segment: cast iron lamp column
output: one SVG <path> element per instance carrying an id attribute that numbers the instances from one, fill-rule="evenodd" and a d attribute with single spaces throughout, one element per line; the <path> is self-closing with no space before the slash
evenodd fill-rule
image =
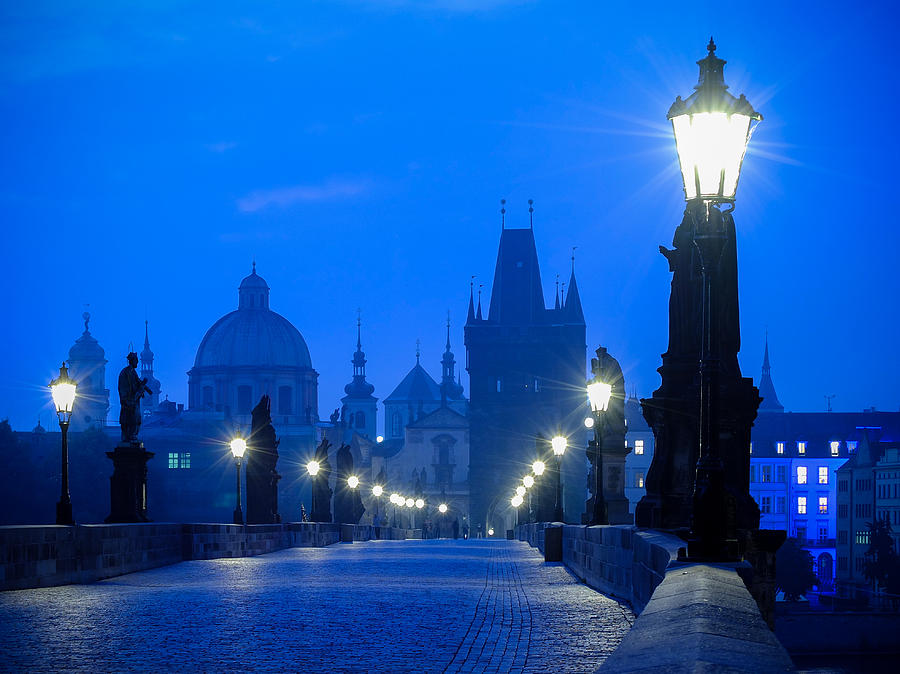
<path id="1" fill-rule="evenodd" d="M 554 514 L 554 521 L 562 522 L 564 517 L 562 502 L 561 479 L 561 468 L 562 458 L 567 447 L 567 439 L 561 435 L 557 435 L 551 439 L 551 445 L 553 453 L 556 457 L 557 468 L 556 475 L 557 479 L 556 490 L 556 496 Z"/>
<path id="2" fill-rule="evenodd" d="M 685 100 L 678 96 L 666 115 L 672 122 L 683 180 L 687 212 L 692 222 L 692 241 L 700 259 L 702 279 L 702 323 L 700 365 L 700 443 L 693 498 L 691 530 L 688 551 L 690 558 L 717 560 L 733 559 L 737 556 L 735 505 L 726 488 L 725 469 L 719 446 L 719 414 L 718 409 L 720 364 L 717 272 L 729 238 L 728 219 L 733 208 L 742 162 L 752 130 L 762 118 L 752 107 L 743 94 L 738 99 L 728 93 L 723 74 L 724 60 L 715 57 L 716 44 L 710 38 L 707 57 L 699 61 L 700 78 L 695 92 Z"/>
<path id="3" fill-rule="evenodd" d="M 235 460 L 236 470 L 236 506 L 234 511 L 233 524 L 243 525 L 244 521 L 242 507 L 241 468 L 242 460 L 247 448 L 246 442 L 240 435 L 231 440 L 230 445 L 231 453 Z"/>
<path id="4" fill-rule="evenodd" d="M 67 434 L 76 395 L 76 383 L 69 378 L 65 362 L 60 368 L 59 377 L 51 381 L 50 385 L 52 396 L 58 417 L 61 434 L 61 495 L 56 507 L 56 525 L 75 525 L 69 487 L 69 470 Z"/>
<path id="5" fill-rule="evenodd" d="M 600 379 L 601 373 L 597 372 L 593 380 L 587 387 L 589 403 L 594 416 L 592 426 L 594 433 L 594 495 L 593 510 L 590 525 L 604 525 L 609 523 L 603 484 L 603 460 L 602 456 L 603 432 L 606 419 L 605 412 L 607 411 L 612 392 L 612 386 Z"/>
<path id="6" fill-rule="evenodd" d="M 311 478 L 310 482 L 311 486 L 311 514 L 313 513 L 318 514 L 317 491 L 315 483 L 315 479 L 320 469 L 320 465 L 318 461 L 314 460 L 310 460 L 305 467 Z"/>
<path id="7" fill-rule="evenodd" d="M 537 484 L 537 504 L 532 503 L 534 508 L 533 517 L 533 521 L 538 522 L 543 515 L 546 507 L 545 502 L 545 486 L 542 482 L 541 478 L 545 472 L 546 466 L 543 460 L 537 460 L 532 463 L 532 471 L 536 477 L 536 482 L 540 481 L 541 483 Z"/>

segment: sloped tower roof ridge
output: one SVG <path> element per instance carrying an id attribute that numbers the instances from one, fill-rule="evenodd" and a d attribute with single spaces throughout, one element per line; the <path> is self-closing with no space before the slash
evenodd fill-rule
<path id="1" fill-rule="evenodd" d="M 763 399 L 759 406 L 759 412 L 784 412 L 784 408 L 778 399 L 771 376 L 771 368 L 769 358 L 768 340 L 766 334 L 764 357 L 761 376 L 759 386 L 759 394 Z"/>
<path id="2" fill-rule="evenodd" d="M 532 229 L 514 229 L 506 228 L 502 230 L 498 252 L 488 314 L 488 320 L 494 323 L 509 325 L 528 325 L 544 321 L 545 306 L 534 234 Z"/>
<path id="3" fill-rule="evenodd" d="M 409 401 L 413 402 L 424 401 L 422 402 L 440 401 L 441 397 L 440 387 L 421 365 L 418 361 L 386 399 L 385 402 Z"/>

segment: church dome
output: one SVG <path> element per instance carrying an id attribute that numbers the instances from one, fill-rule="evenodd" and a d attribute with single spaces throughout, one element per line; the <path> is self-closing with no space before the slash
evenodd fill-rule
<path id="1" fill-rule="evenodd" d="M 241 367 L 284 368 L 312 368 L 311 359 L 307 345 L 300 332 L 285 318 L 269 309 L 269 288 L 264 280 L 256 274 L 254 263 L 253 272 L 241 282 L 239 289 L 239 308 L 219 319 L 207 332 L 197 350 L 194 368 L 230 368 Z"/>
<path id="2" fill-rule="evenodd" d="M 85 311 L 82 317 L 84 321 L 85 329 L 82 335 L 69 350 L 69 361 L 84 361 L 90 362 L 95 361 L 105 361 L 105 352 L 98 342 L 89 331 L 90 314 Z"/>

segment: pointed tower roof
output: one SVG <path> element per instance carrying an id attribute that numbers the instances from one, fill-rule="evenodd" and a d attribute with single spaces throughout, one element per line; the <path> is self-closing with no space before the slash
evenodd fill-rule
<path id="1" fill-rule="evenodd" d="M 583 311 L 575 276 L 574 253 L 573 248 L 572 263 L 572 270 L 568 286 L 569 288 L 565 301 L 564 313 L 565 317 L 565 322 L 571 324 L 585 324 Z"/>
<path id="2" fill-rule="evenodd" d="M 149 337 L 149 324 L 148 320 L 145 320 L 145 337 L 143 349 L 140 354 L 140 360 L 142 365 L 142 369 L 147 369 L 152 370 L 154 355 L 150 348 Z"/>
<path id="3" fill-rule="evenodd" d="M 478 294 L 478 299 L 476 315 L 475 319 L 479 321 L 483 320 L 482 306 L 481 297 L 481 286 L 480 284 Z"/>
<path id="4" fill-rule="evenodd" d="M 346 395 L 341 402 L 351 399 L 373 399 L 372 393 L 375 389 L 374 385 L 366 381 L 366 377 L 365 368 L 367 360 L 361 346 L 361 312 L 358 311 L 357 326 L 357 348 L 352 360 L 353 370 L 353 377 L 352 382 L 344 387 Z"/>
<path id="5" fill-rule="evenodd" d="M 474 322 L 475 318 L 474 293 L 474 275 L 470 282 L 470 295 L 468 307 L 467 318 L 467 324 Z"/>
<path id="6" fill-rule="evenodd" d="M 492 322 L 507 325 L 529 325 L 543 321 L 545 308 L 535 241 L 533 229 L 502 229 L 492 289 L 488 319 Z"/>
<path id="7" fill-rule="evenodd" d="M 769 359 L 768 341 L 766 336 L 764 357 L 761 376 L 759 386 L 759 393 L 762 398 L 762 401 L 759 406 L 759 412 L 784 412 L 784 406 L 779 402 L 771 376 L 771 369 Z"/>
<path id="8" fill-rule="evenodd" d="M 450 333 L 450 312 L 448 311 L 446 328 L 447 326 L 447 331 L 446 348 L 441 361 L 442 367 L 442 379 L 440 383 L 442 404 L 448 400 L 458 400 L 462 398 L 463 390 L 462 386 L 456 382 L 454 371 L 456 363 L 454 355 L 451 350 Z"/>
<path id="9" fill-rule="evenodd" d="M 421 365 L 417 356 L 417 362 L 391 394 L 386 398 L 384 402 L 421 402 L 440 401 L 441 397 L 440 387 Z"/>

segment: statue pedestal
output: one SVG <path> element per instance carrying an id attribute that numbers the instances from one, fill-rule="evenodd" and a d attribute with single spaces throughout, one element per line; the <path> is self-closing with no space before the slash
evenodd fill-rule
<path id="1" fill-rule="evenodd" d="M 109 516 L 105 519 L 105 523 L 129 523 L 150 522 L 147 513 L 147 461 L 155 455 L 145 450 L 142 442 L 135 443 L 121 443 L 115 447 L 114 451 L 105 453 L 113 461 L 114 471 L 110 479 L 111 511 Z"/>

